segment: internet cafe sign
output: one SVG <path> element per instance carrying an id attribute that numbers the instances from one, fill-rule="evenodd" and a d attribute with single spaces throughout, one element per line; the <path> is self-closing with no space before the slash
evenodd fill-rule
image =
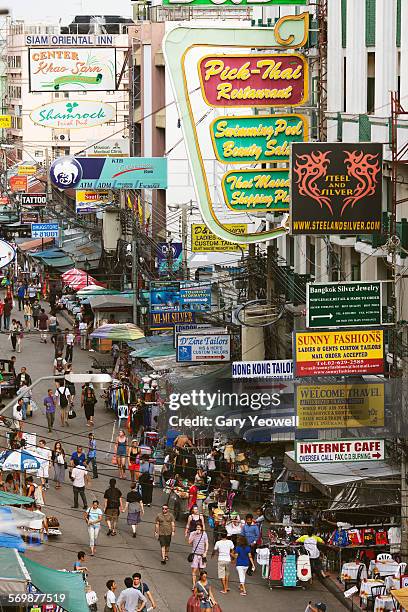
<path id="1" fill-rule="evenodd" d="M 35 124 L 49 128 L 74 129 L 94 127 L 105 123 L 114 120 L 115 116 L 115 108 L 111 105 L 101 102 L 89 100 L 77 101 L 71 100 L 69 101 L 56 101 L 41 106 L 31 111 L 30 118 Z"/>

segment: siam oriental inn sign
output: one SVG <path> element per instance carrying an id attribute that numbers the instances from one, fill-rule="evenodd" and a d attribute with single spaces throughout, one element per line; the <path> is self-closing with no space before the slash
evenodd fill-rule
<path id="1" fill-rule="evenodd" d="M 290 147 L 292 143 L 301 143 L 308 138 L 307 118 L 300 114 L 278 114 L 281 109 L 306 104 L 308 99 L 308 66 L 306 58 L 294 51 L 306 45 L 309 29 L 309 13 L 282 17 L 273 28 L 233 28 L 226 26 L 211 28 L 180 26 L 168 32 L 163 40 L 163 50 L 180 116 L 198 202 L 203 220 L 211 232 L 223 240 L 242 245 L 266 241 L 287 234 L 289 229 L 283 216 L 280 225 L 264 231 L 234 233 L 218 218 L 214 204 L 204 164 L 208 146 L 214 150 L 214 158 L 223 164 L 233 164 L 237 167 L 220 176 L 216 191 L 223 194 L 224 213 L 230 212 L 228 221 L 234 221 L 233 213 L 266 212 L 288 213 L 290 203 L 289 174 Z M 203 105 L 223 110 L 224 115 L 216 117 L 210 125 L 198 121 Z"/>

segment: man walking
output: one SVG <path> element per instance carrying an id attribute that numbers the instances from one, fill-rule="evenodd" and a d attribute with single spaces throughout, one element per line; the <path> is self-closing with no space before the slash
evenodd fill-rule
<path id="1" fill-rule="evenodd" d="M 60 410 L 61 426 L 68 426 L 68 409 L 70 394 L 69 389 L 63 384 L 56 382 L 57 387 L 56 391 L 54 395 L 59 406 Z"/>
<path id="2" fill-rule="evenodd" d="M 154 533 L 155 537 L 159 539 L 161 550 L 161 564 L 164 566 L 169 558 L 169 551 L 172 537 L 175 533 L 175 519 L 173 515 L 169 510 L 168 506 L 164 504 L 161 511 L 156 517 L 155 522 L 155 531 Z"/>
<path id="3" fill-rule="evenodd" d="M 87 471 L 84 465 L 76 465 L 73 469 L 70 475 L 73 484 L 73 488 L 74 504 L 71 508 L 78 508 L 78 495 L 80 495 L 83 503 L 83 509 L 87 511 L 88 505 L 85 492 L 85 487 L 89 480 Z"/>
<path id="4" fill-rule="evenodd" d="M 234 549 L 234 545 L 232 541 L 228 539 L 227 531 L 225 530 L 221 532 L 221 539 L 216 542 L 211 556 L 213 557 L 216 551 L 218 554 L 218 578 L 221 580 L 222 588 L 221 592 L 225 594 L 229 591 L 229 579 L 231 559 L 231 553 Z"/>
<path id="5" fill-rule="evenodd" d="M 257 542 L 260 534 L 260 531 L 258 526 L 254 521 L 252 514 L 247 514 L 245 518 L 245 522 L 243 526 L 241 531 L 241 535 L 246 538 L 248 546 L 250 546 L 251 550 L 252 558 L 255 558 L 255 551 L 257 546 Z M 247 573 L 250 575 L 253 573 L 251 568 L 249 568 Z"/>
<path id="6" fill-rule="evenodd" d="M 19 311 L 22 311 L 22 306 L 24 305 L 24 301 L 26 290 L 26 289 L 23 283 L 19 283 L 19 285 L 17 291 L 18 303 L 18 307 Z"/>
<path id="7" fill-rule="evenodd" d="M 56 332 L 52 335 L 51 340 L 53 342 L 55 351 L 55 358 L 59 357 L 58 356 L 63 354 L 65 341 L 65 337 L 60 328 L 57 328 Z"/>
<path id="8" fill-rule="evenodd" d="M 127 577 L 124 581 L 126 587 L 120 594 L 117 600 L 117 605 L 118 609 L 122 612 L 140 612 L 144 609 L 147 599 L 140 591 L 133 586 L 133 581 L 131 577 Z"/>
<path id="9" fill-rule="evenodd" d="M 116 479 L 111 478 L 109 482 L 109 487 L 104 494 L 104 510 L 108 527 L 107 535 L 116 536 L 116 527 L 119 515 L 119 513 L 124 511 L 122 495 L 121 491 L 116 486 Z"/>
<path id="10" fill-rule="evenodd" d="M 39 315 L 38 326 L 38 327 L 40 331 L 40 341 L 46 343 L 47 343 L 48 318 L 48 316 L 43 308 L 42 307 Z"/>
<path id="11" fill-rule="evenodd" d="M 66 348 L 65 359 L 67 363 L 72 363 L 73 361 L 73 350 L 74 346 L 75 338 L 74 334 L 67 327 L 65 330 L 65 336 Z"/>
<path id="12" fill-rule="evenodd" d="M 56 407 L 54 399 L 53 390 L 49 388 L 47 395 L 44 399 L 44 404 L 46 413 L 46 417 L 48 426 L 48 432 L 51 434 L 54 423 L 55 417 Z"/>
<path id="13" fill-rule="evenodd" d="M 88 446 L 87 463 L 92 465 L 93 475 L 93 479 L 97 479 L 98 478 L 98 474 L 96 458 L 96 441 L 95 437 L 93 433 L 90 433 L 88 436 L 89 439 Z"/>
<path id="14" fill-rule="evenodd" d="M 26 367 L 22 367 L 19 374 L 17 375 L 16 380 L 16 387 L 20 387 L 24 385 L 29 386 L 32 384 L 32 380 L 30 375 L 27 372 L 27 371 Z"/>

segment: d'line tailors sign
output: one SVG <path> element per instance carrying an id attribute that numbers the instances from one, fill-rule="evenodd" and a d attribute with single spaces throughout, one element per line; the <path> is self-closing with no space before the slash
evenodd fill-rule
<path id="1" fill-rule="evenodd" d="M 231 334 L 223 334 L 199 335 L 177 334 L 176 357 L 176 362 L 206 362 L 229 361 L 231 348 Z"/>
<path id="2" fill-rule="evenodd" d="M 21 206 L 28 207 L 45 207 L 47 203 L 47 195 L 39 193 L 39 194 L 22 193 L 20 197 L 21 199 Z"/>
<path id="3" fill-rule="evenodd" d="M 330 385 L 322 384 L 311 385 L 307 384 L 295 384 L 296 401 L 295 401 L 299 429 L 324 429 L 347 428 L 378 427 L 384 427 L 384 410 L 385 406 L 384 383 L 369 383 L 365 384 L 359 383 L 351 384 L 335 383 Z"/>
<path id="4" fill-rule="evenodd" d="M 239 252 L 243 249 L 247 249 L 248 245 L 242 245 L 241 249 L 237 244 L 224 240 L 216 235 L 204 224 L 193 224 L 191 226 L 191 249 L 193 253 L 206 252 Z M 246 235 L 248 225 L 244 223 L 236 223 L 234 224 L 227 224 L 223 226 L 236 235 Z"/>
<path id="5" fill-rule="evenodd" d="M 291 169 L 291 189 L 292 199 L 291 214 L 292 234 L 337 234 L 350 235 L 379 233 L 381 229 L 382 201 L 382 144 L 370 143 L 296 143 L 292 144 Z"/>
<path id="6" fill-rule="evenodd" d="M 312 440 L 296 441 L 295 453 L 296 463 L 301 464 L 332 463 L 353 461 L 376 461 L 385 459 L 385 441 L 382 439 L 359 439 L 358 440 L 348 439 L 343 439 L 330 441 L 324 440 Z"/>
<path id="7" fill-rule="evenodd" d="M 381 297 L 382 285 L 380 281 L 365 282 L 351 282 L 315 283 L 307 283 L 306 304 L 306 328 L 319 328 L 365 326 L 382 325 Z"/>
<path id="8" fill-rule="evenodd" d="M 232 362 L 232 378 L 237 379 L 265 378 L 276 379 L 293 379 L 293 360 L 287 359 L 289 360 L 273 360 Z"/>
<path id="9" fill-rule="evenodd" d="M 295 377 L 366 374 L 382 374 L 384 370 L 384 330 L 377 329 L 357 330 L 293 332 L 295 361 L 294 373 Z"/>

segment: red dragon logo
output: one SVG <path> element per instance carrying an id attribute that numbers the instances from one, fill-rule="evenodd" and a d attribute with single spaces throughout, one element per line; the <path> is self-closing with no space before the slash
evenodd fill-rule
<path id="1" fill-rule="evenodd" d="M 374 195 L 377 184 L 377 176 L 380 171 L 380 167 L 378 155 L 365 154 L 361 151 L 344 151 L 346 156 L 345 161 L 348 174 L 358 180 L 353 195 L 346 197 L 340 212 L 341 217 L 347 206 L 353 208 L 356 203 L 365 197 Z M 317 180 L 326 174 L 330 161 L 328 157 L 331 151 L 323 152 L 313 152 L 310 154 L 298 155 L 294 171 L 298 177 L 296 181 L 300 195 L 307 196 L 319 203 L 321 209 L 325 205 L 333 216 L 332 204 L 330 197 L 322 195 L 320 190 L 316 183 Z"/>

